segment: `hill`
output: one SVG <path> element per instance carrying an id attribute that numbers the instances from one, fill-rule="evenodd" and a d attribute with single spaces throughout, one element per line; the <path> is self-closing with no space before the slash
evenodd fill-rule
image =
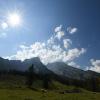
<path id="1" fill-rule="evenodd" d="M 69 66 L 62 62 L 59 62 L 51 63 L 46 66 L 43 64 L 42 63 L 38 57 L 34 57 L 36 58 L 27 59 L 22 62 L 23 61 L 17 60 L 11 60 L 0 58 L 0 72 L 2 76 L 2 73 L 6 73 L 20 75 L 25 75 L 23 76 L 27 75 L 27 71 L 29 67 L 33 64 L 34 66 L 34 72 L 36 76 L 37 81 L 38 79 L 43 80 L 52 80 L 50 81 L 54 80 L 66 85 L 75 86 L 84 88 L 88 90 L 94 91 L 98 91 L 99 93 L 100 89 L 100 74 L 92 71 L 86 71 L 76 68 L 75 68 L 71 66 Z"/>
<path id="2" fill-rule="evenodd" d="M 60 83 L 56 81 L 53 81 L 53 86 L 52 84 L 53 89 L 47 90 L 43 89 L 42 85 L 42 81 L 41 80 L 37 80 L 33 85 L 36 89 L 37 90 L 30 89 L 26 87 L 24 83 L 25 81 L 25 77 L 21 75 L 22 76 L 18 75 L 4 75 L 0 76 L 0 100 L 99 100 L 100 96 L 100 93 L 92 92 L 79 88 L 77 88 L 73 86 L 67 86 Z M 71 91 L 75 90 L 75 88 L 79 90 L 77 91 L 81 91 L 76 93 L 74 92 L 69 92 L 67 91 Z M 65 92 L 66 91 L 68 92 Z"/>

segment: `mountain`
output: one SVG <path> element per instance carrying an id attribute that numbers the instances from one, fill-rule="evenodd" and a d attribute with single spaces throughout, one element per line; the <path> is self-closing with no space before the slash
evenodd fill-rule
<path id="1" fill-rule="evenodd" d="M 44 74 L 49 73 L 50 73 L 52 72 L 48 70 L 46 66 L 42 64 L 42 63 L 38 57 L 35 57 L 31 59 L 27 59 L 22 62 L 23 61 L 17 60 L 11 60 L 0 58 L 0 70 L 13 70 L 26 71 L 28 68 L 29 67 L 33 64 L 34 64 L 34 68 L 35 72 Z"/>
<path id="2" fill-rule="evenodd" d="M 82 80 L 87 79 L 93 77 L 98 77 L 99 76 L 100 78 L 100 74 L 92 71 L 86 71 L 76 68 L 73 67 L 68 65 L 63 62 L 55 62 L 53 63 L 49 63 L 47 66 L 48 69 L 52 71 L 58 75 L 66 77 L 72 79 Z"/>
<path id="3" fill-rule="evenodd" d="M 76 86 L 84 88 L 88 90 L 95 91 L 100 91 L 100 74 L 92 71 L 86 71 L 76 68 L 73 67 L 68 65 L 63 62 L 56 62 L 47 64 L 47 66 L 46 66 L 42 63 L 38 57 L 34 57 L 36 58 L 27 59 L 23 61 L 17 60 L 11 60 L 0 58 L 0 74 L 1 76 L 5 75 L 5 72 L 7 76 L 10 75 L 14 75 L 16 73 L 17 73 L 16 75 L 25 75 L 25 78 L 27 74 L 26 70 L 33 64 L 34 66 L 34 70 L 36 74 L 35 73 L 36 77 L 34 77 L 38 80 L 42 80 L 43 81 L 47 79 L 48 80 L 52 82 L 52 81 L 56 81 L 62 83 L 66 85 Z M 9 70 L 11 71 L 8 72 L 8 70 Z M 4 71 L 2 71 L 3 69 Z M 5 71 L 6 69 L 7 71 Z"/>
<path id="4" fill-rule="evenodd" d="M 30 65 L 34 64 L 35 72 L 45 74 L 51 73 L 52 72 L 48 70 L 46 66 L 42 63 L 38 57 L 34 57 L 34 58 L 24 60 L 23 63 L 25 66 L 32 66 Z M 27 67 L 26 68 L 27 70 Z"/>
<path id="5" fill-rule="evenodd" d="M 42 63 L 38 57 L 34 57 L 34 58 L 23 60 L 25 61 L 15 60 L 11 60 L 0 58 L 0 70 L 13 70 L 26 71 L 28 68 L 29 67 L 33 64 L 34 64 L 34 69 L 36 73 L 45 74 L 49 74 L 47 73 L 52 74 L 56 79 L 56 77 L 58 78 L 60 77 L 66 79 L 68 78 L 71 79 L 83 80 L 93 77 L 100 77 L 100 74 L 92 71 L 86 71 L 73 67 L 68 65 L 63 62 L 56 62 L 47 64 L 47 66 L 46 66 Z"/>

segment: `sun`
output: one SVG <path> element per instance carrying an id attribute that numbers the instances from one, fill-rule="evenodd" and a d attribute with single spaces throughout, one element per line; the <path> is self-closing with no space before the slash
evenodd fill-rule
<path id="1" fill-rule="evenodd" d="M 12 13 L 8 15 L 8 23 L 12 26 L 14 27 L 20 25 L 21 23 L 21 19 L 19 14 L 17 13 Z"/>

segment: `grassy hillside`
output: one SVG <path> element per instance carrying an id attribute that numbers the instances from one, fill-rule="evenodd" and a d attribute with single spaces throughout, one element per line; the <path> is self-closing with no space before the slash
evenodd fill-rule
<path id="1" fill-rule="evenodd" d="M 44 93 L 40 91 L 35 91 L 28 89 L 12 89 L 14 90 L 8 89 L 0 89 L 0 100 L 100 100 L 100 94 L 98 93 L 92 93 L 88 92 L 84 93 L 72 93 L 60 94 L 54 91 L 48 91 L 45 93 Z"/>
<path id="2" fill-rule="evenodd" d="M 71 90 L 75 89 L 75 87 L 73 86 L 67 86 L 60 83 L 56 81 L 52 81 L 52 84 L 50 84 L 50 89 L 48 90 L 42 91 L 44 90 L 42 86 L 42 81 L 40 80 L 36 80 L 33 85 L 33 88 L 35 88 L 35 91 L 34 89 L 30 89 L 26 87 L 25 82 L 26 78 L 24 76 L 16 75 L 3 75 L 1 76 L 0 77 L 0 100 L 99 100 L 100 98 L 100 93 L 96 93 L 87 91 L 82 89 L 76 88 L 78 89 L 82 91 L 78 93 L 64 93 L 65 90 L 73 91 Z"/>

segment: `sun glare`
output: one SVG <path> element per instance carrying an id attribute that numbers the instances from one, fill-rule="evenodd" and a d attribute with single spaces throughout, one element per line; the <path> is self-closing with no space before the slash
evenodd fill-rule
<path id="1" fill-rule="evenodd" d="M 8 23 L 12 26 L 16 26 L 20 25 L 21 21 L 20 15 L 16 13 L 11 13 L 13 14 L 9 14 L 8 19 Z"/>

